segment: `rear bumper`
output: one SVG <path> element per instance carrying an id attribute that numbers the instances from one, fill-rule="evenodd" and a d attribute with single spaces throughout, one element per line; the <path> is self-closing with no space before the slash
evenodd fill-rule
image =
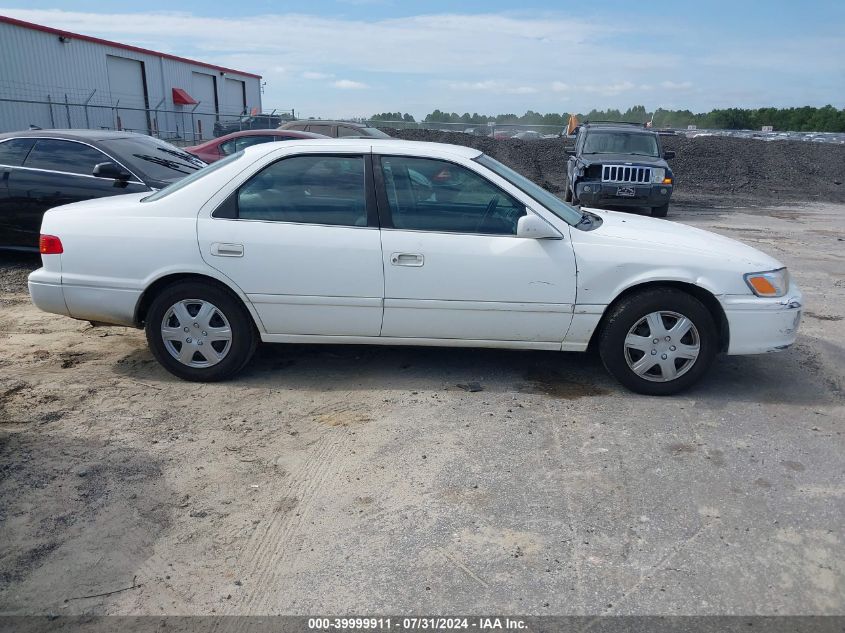
<path id="1" fill-rule="evenodd" d="M 47 271 L 43 268 L 39 268 L 28 276 L 28 288 L 33 304 L 43 311 L 66 316 L 70 316 L 64 297 L 63 288 L 61 282 L 61 273 Z"/>
<path id="2" fill-rule="evenodd" d="M 576 196 L 581 203 L 588 206 L 602 204 L 617 206 L 650 207 L 658 207 L 669 203 L 673 189 L 673 185 L 653 184 L 646 184 L 642 185 L 618 183 L 605 183 L 597 181 L 576 181 L 575 189 Z M 624 193 L 631 193 L 634 195 L 619 195 L 621 190 Z"/>
<path id="3" fill-rule="evenodd" d="M 745 296 L 730 296 L 722 297 L 722 302 L 729 326 L 730 336 L 728 355 L 770 353 L 785 350 L 795 342 L 802 315 L 803 305 L 803 297 L 799 289 L 793 285 L 784 297 L 773 299 Z"/>

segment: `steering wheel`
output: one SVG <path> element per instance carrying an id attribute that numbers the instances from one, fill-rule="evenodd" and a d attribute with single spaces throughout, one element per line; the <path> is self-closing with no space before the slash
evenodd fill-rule
<path id="1" fill-rule="evenodd" d="M 495 195 L 490 201 L 487 205 L 484 213 L 480 221 L 476 227 L 476 231 L 480 231 L 485 224 L 492 215 L 497 207 L 500 199 L 500 195 Z"/>

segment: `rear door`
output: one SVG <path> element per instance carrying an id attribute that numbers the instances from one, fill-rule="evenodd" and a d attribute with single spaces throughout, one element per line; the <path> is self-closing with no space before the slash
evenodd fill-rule
<path id="1" fill-rule="evenodd" d="M 35 142 L 32 138 L 14 138 L 0 142 L 0 246 L 11 247 L 31 247 L 31 235 L 23 228 L 27 224 L 21 201 L 12 196 L 9 183 L 13 169 L 22 165 Z"/>
<path id="2" fill-rule="evenodd" d="M 273 335 L 378 336 L 382 318 L 383 276 L 381 247 L 370 165 L 369 146 L 362 146 L 342 153 L 325 151 L 283 157 L 263 166 L 242 181 L 209 216 L 202 214 L 198 220 L 198 237 L 202 255 L 206 262 L 230 278 L 243 290 L 255 307 L 267 333 Z"/>

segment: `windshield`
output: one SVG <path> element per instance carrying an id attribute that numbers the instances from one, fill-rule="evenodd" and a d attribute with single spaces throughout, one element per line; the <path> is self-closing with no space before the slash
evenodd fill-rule
<path id="1" fill-rule="evenodd" d="M 577 225 L 582 219 L 582 214 L 578 211 L 554 195 L 512 169 L 486 155 L 481 155 L 475 160 L 512 184 L 537 201 L 550 211 L 570 225 Z"/>
<path id="2" fill-rule="evenodd" d="M 155 138 L 141 136 L 111 139 L 102 141 L 103 146 L 112 151 L 120 161 L 124 163 L 134 172 L 139 174 L 145 180 L 151 180 L 163 182 L 171 182 L 193 173 L 206 166 L 206 163 L 194 156 L 170 144 Z"/>
<path id="3" fill-rule="evenodd" d="M 659 156 L 656 138 L 652 134 L 628 133 L 616 131 L 590 131 L 587 135 L 583 149 L 583 154 L 631 154 L 655 157 Z"/>
<path id="4" fill-rule="evenodd" d="M 224 158 L 214 163 L 196 171 L 190 175 L 174 182 L 158 191 L 142 199 L 142 202 L 152 202 L 165 197 L 181 189 L 189 184 L 206 176 L 233 161 L 243 156 L 243 151 L 239 151 Z"/>

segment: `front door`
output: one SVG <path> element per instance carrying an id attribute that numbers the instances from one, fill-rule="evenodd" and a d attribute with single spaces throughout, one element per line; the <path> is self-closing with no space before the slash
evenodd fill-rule
<path id="1" fill-rule="evenodd" d="M 291 335 L 378 336 L 382 317 L 383 279 L 381 251 L 376 209 L 373 203 L 368 148 L 356 154 L 320 153 L 293 156 L 272 162 L 247 179 L 208 217 L 199 217 L 198 235 L 201 252 L 205 261 L 234 281 L 252 301 L 268 335 Z"/>
<path id="2" fill-rule="evenodd" d="M 40 228 L 44 213 L 50 208 L 94 198 L 140 192 L 150 190 L 147 186 L 133 178 L 127 182 L 93 176 L 94 166 L 104 162 L 113 162 L 111 158 L 99 150 L 84 143 L 63 139 L 38 138 L 21 166 L 11 167 L 7 178 L 8 192 L 8 206 L 13 207 L 17 218 L 16 226 L 20 246 L 38 248 Z"/>
<path id="3" fill-rule="evenodd" d="M 405 156 L 373 157 L 381 169 L 379 207 L 385 207 L 382 235 L 385 278 L 385 306 L 382 336 L 394 337 L 561 343 L 571 322 L 576 286 L 574 253 L 568 240 L 541 240 L 515 237 L 519 217 L 531 212 L 518 200 L 470 168 L 446 161 Z"/>

